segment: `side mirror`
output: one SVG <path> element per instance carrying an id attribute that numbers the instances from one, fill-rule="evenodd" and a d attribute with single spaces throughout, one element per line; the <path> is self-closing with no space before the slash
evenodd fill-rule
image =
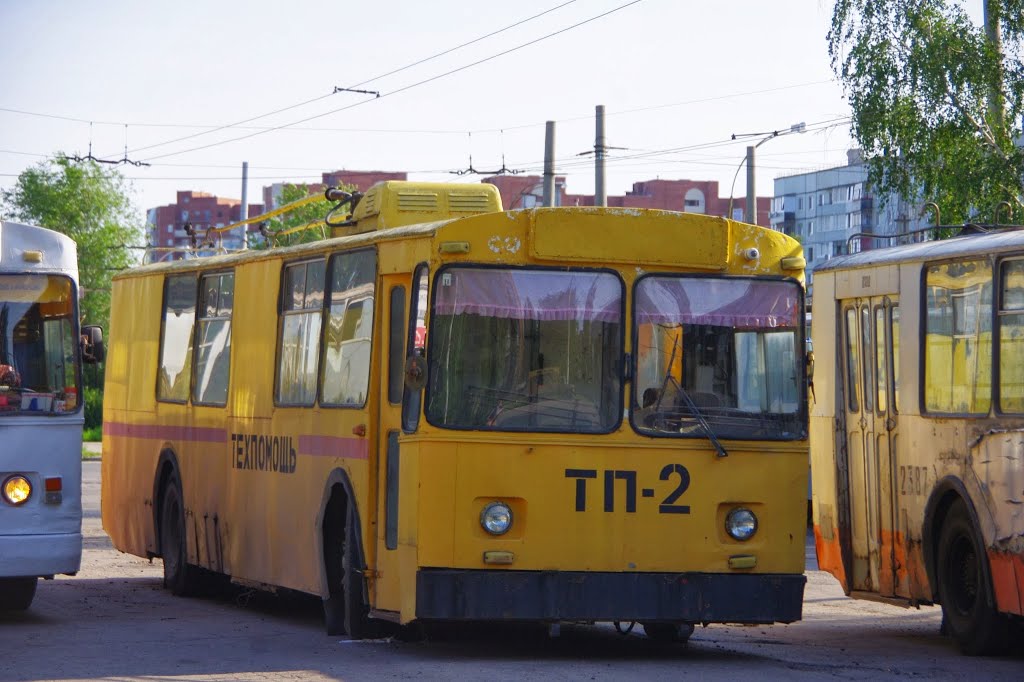
<path id="1" fill-rule="evenodd" d="M 419 391 L 425 385 L 426 379 L 426 367 L 425 358 L 419 355 L 412 355 L 407 358 L 405 365 L 405 385 L 412 391 Z"/>
<path id="2" fill-rule="evenodd" d="M 103 362 L 105 358 L 105 351 L 103 337 L 102 328 L 98 326 L 83 326 L 81 332 L 81 347 L 82 361 L 87 364 L 93 364 Z"/>

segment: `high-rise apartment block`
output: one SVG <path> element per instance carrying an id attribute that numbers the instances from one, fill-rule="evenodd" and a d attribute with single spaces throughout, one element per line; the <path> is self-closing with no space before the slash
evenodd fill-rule
<path id="1" fill-rule="evenodd" d="M 868 171 L 859 150 L 849 150 L 846 165 L 776 178 L 770 218 L 770 227 L 801 240 L 807 262 L 807 279 L 809 288 L 813 280 L 813 268 L 835 256 L 894 244 L 892 237 L 927 227 L 930 223 L 921 214 L 921 206 L 895 196 L 882 196 L 872 191 L 868 181 Z"/>

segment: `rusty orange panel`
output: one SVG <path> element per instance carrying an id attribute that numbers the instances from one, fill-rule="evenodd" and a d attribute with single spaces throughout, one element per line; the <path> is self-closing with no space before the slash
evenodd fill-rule
<path id="1" fill-rule="evenodd" d="M 826 540 L 820 531 L 819 525 L 815 524 L 814 528 L 816 552 L 819 569 L 830 573 L 839 580 L 845 593 L 849 593 L 849 587 L 843 566 L 838 529 L 833 527 L 830 540 Z"/>
<path id="2" fill-rule="evenodd" d="M 1023 615 L 1021 597 L 1024 592 L 1024 557 L 1004 552 L 989 550 L 988 554 L 997 608 L 1001 612 Z"/>

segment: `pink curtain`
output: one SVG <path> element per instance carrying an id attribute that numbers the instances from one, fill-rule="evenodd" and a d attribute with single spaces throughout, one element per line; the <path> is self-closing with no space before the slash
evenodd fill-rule
<path id="1" fill-rule="evenodd" d="M 637 286 L 636 314 L 638 323 L 704 324 L 717 326 L 771 328 L 797 326 L 799 318 L 799 286 L 790 282 L 741 279 L 707 278 L 646 277 Z"/>
<path id="2" fill-rule="evenodd" d="M 617 277 L 609 273 L 563 272 L 551 271 L 453 268 L 443 272 L 437 280 L 434 312 L 443 315 L 472 314 L 492 317 L 549 321 L 564 320 L 620 322 L 621 284 Z"/>

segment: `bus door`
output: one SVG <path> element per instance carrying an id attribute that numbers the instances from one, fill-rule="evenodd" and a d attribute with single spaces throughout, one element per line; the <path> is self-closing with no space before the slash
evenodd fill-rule
<path id="1" fill-rule="evenodd" d="M 418 414 L 419 400 L 405 394 L 405 363 L 409 353 L 422 353 L 425 343 L 423 321 L 425 316 L 427 279 L 425 266 L 420 266 L 411 284 L 408 275 L 389 275 L 381 278 L 379 290 L 383 295 L 379 297 L 386 341 L 379 375 L 381 402 L 376 432 L 378 436 L 377 451 L 375 527 L 375 558 L 372 605 L 375 611 L 400 612 L 401 596 L 399 550 L 399 486 L 400 460 L 399 437 L 403 430 L 403 422 Z M 415 430 L 415 424 L 406 423 L 407 430 Z"/>
<path id="2" fill-rule="evenodd" d="M 841 325 L 844 353 L 843 388 L 848 471 L 850 532 L 852 553 L 850 591 L 863 591 L 892 597 L 895 593 L 894 498 L 892 464 L 893 442 L 896 436 L 895 412 L 892 408 L 893 347 L 890 321 L 894 303 L 887 297 L 873 297 L 841 301 Z"/>

